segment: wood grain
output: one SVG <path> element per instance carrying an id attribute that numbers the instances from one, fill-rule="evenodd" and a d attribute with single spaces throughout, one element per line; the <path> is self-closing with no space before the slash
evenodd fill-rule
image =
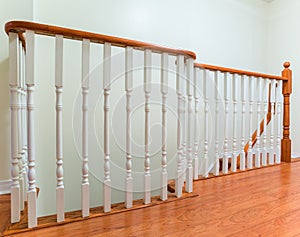
<path id="1" fill-rule="evenodd" d="M 28 221 L 27 214 L 28 216 L 27 204 L 22 214 L 21 221 L 17 223 L 11 224 L 9 220 L 5 223 L 7 224 L 3 232 L 1 232 L 4 236 L 8 236 L 12 234 L 20 233 L 39 229 L 46 228 L 53 226 L 62 225 L 74 222 L 81 221 L 93 218 L 106 216 L 123 212 L 134 211 L 132 210 L 140 209 L 166 203 L 176 201 L 183 199 L 190 198 L 198 196 L 197 194 L 193 193 L 187 193 L 183 192 L 183 196 L 180 198 L 176 198 L 175 194 L 169 194 L 167 201 L 161 201 L 159 197 L 151 197 L 151 203 L 145 205 L 143 200 L 137 200 L 133 201 L 133 205 L 132 208 L 125 209 L 125 203 L 113 204 L 111 208 L 111 212 L 105 214 L 102 206 L 100 207 L 90 208 L 90 216 L 82 219 L 82 212 L 81 210 L 65 213 L 65 220 L 61 222 L 57 223 L 57 215 L 52 215 L 38 218 L 38 226 L 32 229 L 28 229 Z"/>
<path id="2" fill-rule="evenodd" d="M 6 194 L 4 195 L 0 195 L 0 235 L 3 233 L 6 228 L 10 223 L 11 214 L 10 209 L 10 194 Z"/>
<path id="3" fill-rule="evenodd" d="M 289 79 L 287 81 L 283 81 L 283 86 L 282 93 L 284 98 L 283 105 L 283 137 L 281 141 L 281 161 L 286 162 L 291 162 L 291 142 L 292 144 L 290 137 L 290 96 L 292 93 L 292 71 L 288 68 L 290 67 L 290 63 L 285 61 L 284 65 L 284 69 L 282 72 L 282 76 L 286 77 Z"/>
<path id="4" fill-rule="evenodd" d="M 32 22 L 20 21 L 11 21 L 5 24 L 5 30 L 7 34 L 10 32 L 24 33 L 26 29 L 27 30 L 32 30 L 37 34 L 55 37 L 55 35 L 63 35 L 64 38 L 83 41 L 81 40 L 85 39 L 89 39 L 92 43 L 102 43 L 109 42 L 114 46 L 125 47 L 129 46 L 133 47 L 137 49 L 150 49 L 155 52 L 165 52 L 170 54 L 175 55 L 181 54 L 188 58 L 196 59 L 196 55 L 194 52 L 185 50 L 171 48 L 143 42 L 134 40 L 127 39 L 111 36 L 78 30 L 49 25 Z"/>
<path id="5" fill-rule="evenodd" d="M 299 187 L 300 179 L 300 161 L 290 163 L 285 163 L 267 168 L 199 181 L 194 183 L 194 190 L 199 196 L 174 202 L 170 202 L 163 205 L 158 205 L 148 208 L 95 218 L 69 224 L 31 231 L 29 236 L 73 236 L 171 236 L 275 236 L 296 236 L 300 234 L 300 191 Z M 28 236 L 30 233 L 21 233 L 16 236 Z"/>

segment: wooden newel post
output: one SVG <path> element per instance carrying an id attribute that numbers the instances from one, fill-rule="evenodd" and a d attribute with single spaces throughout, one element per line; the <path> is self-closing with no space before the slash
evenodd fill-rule
<path id="1" fill-rule="evenodd" d="M 282 72 L 282 76 L 288 78 L 288 80 L 283 81 L 283 87 L 282 91 L 284 99 L 283 106 L 284 106 L 283 111 L 283 137 L 281 141 L 281 161 L 290 163 L 291 161 L 291 149 L 290 128 L 290 95 L 292 92 L 292 71 L 288 68 L 290 67 L 290 63 L 285 61 L 284 65 L 284 69 Z"/>

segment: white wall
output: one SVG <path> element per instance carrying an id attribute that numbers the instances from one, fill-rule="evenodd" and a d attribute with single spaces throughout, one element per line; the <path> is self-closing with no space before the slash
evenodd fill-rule
<path id="1" fill-rule="evenodd" d="M 268 27 L 267 54 L 268 70 L 272 73 L 279 73 L 284 61 L 290 61 L 293 72 L 293 93 L 291 96 L 291 127 L 292 151 L 296 157 L 300 157 L 300 136 L 298 132 L 300 129 L 300 111 L 297 104 L 300 98 L 300 56 L 300 29 L 299 25 L 300 19 L 299 11 L 300 7 L 300 1 L 296 0 L 276 0 L 270 4 L 268 11 Z"/>
<path id="2" fill-rule="evenodd" d="M 9 101 L 8 71 L 8 38 L 4 30 L 4 23 L 14 19 L 33 20 L 33 4 L 32 0 L 25 0 L 21 1 L 17 0 L 0 0 L 0 20 L 1 24 L 0 29 L 0 81 L 0 152 L 0 180 L 9 180 L 11 176 L 10 175 L 10 124 Z"/>
<path id="3" fill-rule="evenodd" d="M 70 0 L 63 1 L 55 0 L 53 1 L 35 1 L 35 20 L 42 22 L 113 35 L 151 42 L 177 48 L 189 49 L 197 53 L 199 61 L 261 71 L 265 70 L 266 54 L 265 46 L 266 42 L 266 11 L 268 4 L 258 0 L 192 0 L 186 1 L 174 0 L 155 1 L 137 0 L 124 1 L 116 0 L 94 0 L 86 1 L 80 0 L 75 2 Z"/>

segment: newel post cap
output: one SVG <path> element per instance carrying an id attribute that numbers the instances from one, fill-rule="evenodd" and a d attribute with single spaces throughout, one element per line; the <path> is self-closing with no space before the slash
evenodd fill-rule
<path id="1" fill-rule="evenodd" d="M 283 64 L 284 68 L 288 69 L 290 66 L 290 62 L 286 62 Z"/>
<path id="2" fill-rule="evenodd" d="M 290 62 L 286 62 L 282 65 L 284 66 L 284 70 L 282 72 L 282 76 L 288 79 L 283 82 L 283 94 L 288 95 L 286 94 L 291 94 L 292 92 L 292 70 L 288 67 L 290 67 Z"/>

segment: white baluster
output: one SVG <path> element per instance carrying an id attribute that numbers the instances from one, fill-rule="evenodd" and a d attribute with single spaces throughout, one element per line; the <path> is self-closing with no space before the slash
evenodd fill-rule
<path id="1" fill-rule="evenodd" d="M 232 84 L 233 102 L 233 139 L 232 150 L 231 169 L 232 172 L 236 172 L 237 170 L 237 155 L 238 157 L 237 148 L 237 111 L 238 95 L 237 81 L 236 74 L 233 74 L 232 79 Z"/>
<path id="2" fill-rule="evenodd" d="M 103 74 L 103 78 L 104 100 L 104 212 L 110 212 L 111 208 L 111 190 L 110 167 L 110 151 L 109 144 L 110 146 L 109 140 L 110 136 L 109 135 L 109 108 L 110 110 L 109 100 L 111 77 L 111 44 L 106 42 L 105 41 L 104 48 L 104 53 Z"/>
<path id="3" fill-rule="evenodd" d="M 195 67 L 194 70 L 194 94 L 195 106 L 194 125 L 194 172 L 193 170 L 194 176 L 194 180 L 198 180 L 199 172 L 199 162 L 198 153 L 199 149 L 198 138 L 199 128 L 198 130 L 199 122 L 199 117 L 198 119 L 199 111 L 199 89 L 198 87 L 199 83 L 199 79 L 198 72 L 199 74 L 199 69 Z"/>
<path id="4" fill-rule="evenodd" d="M 149 140 L 150 134 L 149 113 L 150 113 L 149 102 L 151 90 L 151 85 L 152 67 L 151 69 L 152 61 L 152 55 L 151 50 L 145 50 L 144 55 L 144 82 L 145 104 L 145 161 L 144 166 L 145 164 L 144 185 L 144 204 L 149 204 L 151 201 L 151 180 L 150 167 Z"/>
<path id="5" fill-rule="evenodd" d="M 25 186 L 23 174 L 24 163 L 23 142 L 23 134 L 24 130 L 22 124 L 23 126 L 22 115 L 22 99 L 23 95 L 22 84 L 22 45 L 19 41 L 18 54 L 18 66 L 19 64 L 18 73 L 18 91 L 17 89 L 18 103 L 17 113 L 18 121 L 18 155 L 19 174 L 20 194 L 20 210 L 24 210 L 24 194 Z"/>
<path id="6" fill-rule="evenodd" d="M 271 109 L 271 113 L 270 130 L 270 142 L 269 159 L 269 164 L 272 165 L 273 165 L 275 160 L 274 159 L 275 155 L 274 144 L 274 130 L 275 118 L 274 114 L 275 112 L 276 94 L 276 80 L 271 80 L 271 93 L 270 97 Z"/>
<path id="7" fill-rule="evenodd" d="M 253 113 L 254 95 L 254 79 L 251 75 L 251 77 L 249 77 L 249 89 L 250 87 L 249 94 L 249 138 L 248 142 L 249 148 L 248 146 L 247 163 L 247 167 L 248 169 L 252 169 L 253 167 L 253 147 L 252 136 L 253 130 L 252 132 L 253 126 Z"/>
<path id="8" fill-rule="evenodd" d="M 183 104 L 182 99 L 183 101 L 183 86 L 184 82 L 183 78 L 184 72 L 184 56 L 178 54 L 177 58 L 176 79 L 176 90 L 178 102 L 178 109 L 177 130 L 177 172 L 175 184 L 175 191 L 176 197 L 181 197 L 182 195 L 182 185 L 183 181 L 182 166 L 183 153 L 182 132 L 183 128 L 182 126 Z"/>
<path id="9" fill-rule="evenodd" d="M 282 120 L 281 116 L 282 110 L 282 81 L 278 81 L 277 83 L 276 94 L 276 101 L 277 119 L 277 128 L 276 147 L 276 158 L 275 160 L 276 164 L 280 164 L 281 162 L 281 136 Z"/>
<path id="10" fill-rule="evenodd" d="M 23 146 L 22 149 L 23 165 L 23 169 L 22 167 L 23 173 L 24 186 L 23 199 L 25 201 L 27 201 L 27 191 L 28 187 L 27 172 L 27 165 L 28 167 L 27 160 L 28 160 L 27 155 L 27 135 L 26 116 L 26 91 L 25 72 L 25 50 L 22 46 L 22 44 L 20 44 L 21 56 L 22 58 L 20 67 L 22 71 L 21 73 L 22 77 L 22 86 L 21 84 L 22 90 L 22 100 L 21 104 L 22 122 L 22 142 Z"/>
<path id="11" fill-rule="evenodd" d="M 31 228 L 37 226 L 37 197 L 36 186 L 35 157 L 35 140 L 34 123 L 35 125 L 34 118 L 34 97 L 33 95 L 35 83 L 34 74 L 34 32 L 27 30 L 26 33 L 26 74 L 27 96 L 27 133 L 28 139 L 27 143 L 28 149 L 28 181 L 29 183 L 27 200 L 28 198 L 28 227 Z"/>
<path id="12" fill-rule="evenodd" d="M 246 145 L 245 141 L 246 134 L 245 136 L 246 124 L 246 85 L 246 79 L 244 75 L 241 78 L 241 90 L 242 108 L 242 114 L 241 133 L 241 144 L 240 163 L 240 170 L 244 171 L 246 166 L 246 162 L 245 145 Z"/>
<path id="13" fill-rule="evenodd" d="M 167 186 L 168 184 L 167 169 L 167 160 L 166 143 L 167 139 L 166 134 L 166 128 L 167 130 L 166 123 L 166 111 L 167 113 L 166 106 L 166 102 L 168 90 L 168 55 L 167 53 L 163 53 L 161 57 L 161 83 L 162 103 L 162 158 L 161 165 L 162 163 L 161 184 L 161 192 L 160 197 L 162 201 L 167 200 L 168 196 Z"/>
<path id="14" fill-rule="evenodd" d="M 187 75 L 187 88 L 186 92 L 188 96 L 188 111 L 187 132 L 187 158 L 186 179 L 186 192 L 190 193 L 191 192 L 193 191 L 193 153 L 192 155 L 193 147 L 192 137 L 193 135 L 192 124 L 193 114 L 192 116 L 193 109 L 192 105 L 193 91 L 193 84 L 194 74 L 193 76 L 194 68 L 194 60 L 192 59 L 187 59 L 187 71 L 186 69 Z"/>
<path id="15" fill-rule="evenodd" d="M 126 50 L 126 66 L 125 79 L 126 101 L 126 154 L 126 181 L 125 183 L 126 187 L 126 191 L 125 204 L 126 208 L 130 208 L 132 207 L 133 199 L 133 193 L 132 195 L 133 189 L 132 167 L 132 159 L 131 152 L 132 154 L 131 137 L 131 115 L 132 111 L 131 102 L 131 98 L 133 87 L 133 48 L 131 47 L 127 47 Z"/>
<path id="16" fill-rule="evenodd" d="M 57 180 L 56 193 L 56 202 L 57 222 L 61 222 L 64 221 L 64 193 L 63 170 L 63 140 L 62 117 L 62 108 L 63 104 L 62 103 L 63 81 L 63 35 L 56 35 L 55 60 L 55 76 L 56 98 L 56 161 L 57 159 L 56 166 L 57 164 L 56 171 Z"/>
<path id="17" fill-rule="evenodd" d="M 27 151 L 27 137 L 26 132 L 27 128 L 26 123 L 26 91 L 25 87 L 23 87 L 22 100 L 22 118 L 23 136 L 23 146 L 22 150 L 23 158 L 23 169 L 24 189 L 23 197 L 24 201 L 27 201 L 27 191 L 28 187 L 27 170 L 28 165 L 27 160 L 28 162 Z M 25 77 L 24 78 L 25 80 Z"/>
<path id="18" fill-rule="evenodd" d="M 262 165 L 265 166 L 267 165 L 267 129 L 267 121 L 268 109 L 268 105 L 269 87 L 269 81 L 268 79 L 264 79 L 263 85 L 264 87 L 262 93 L 263 91 L 263 95 L 264 111 L 264 124 L 263 143 L 263 148 L 262 161 Z"/>
<path id="19" fill-rule="evenodd" d="M 255 158 L 255 167 L 260 167 L 261 165 L 261 144 L 260 137 L 261 132 L 260 128 L 261 120 L 261 113 L 262 89 L 262 80 L 261 78 L 257 78 L 257 126 L 256 141 L 256 145 L 255 151 L 256 149 Z"/>
<path id="20" fill-rule="evenodd" d="M 27 108 L 26 103 L 26 98 L 27 96 L 26 89 L 24 86 L 23 95 L 23 100 L 22 104 L 23 110 L 23 120 L 22 125 L 24 130 L 23 134 L 24 134 L 23 142 L 24 140 L 23 152 L 24 156 L 23 169 L 23 177 L 25 186 L 24 187 L 24 201 L 28 202 L 27 201 L 28 182 L 27 171 L 28 173 L 28 165 L 27 160 L 28 162 L 27 147 L 27 131 L 26 112 Z"/>
<path id="21" fill-rule="evenodd" d="M 181 104 L 182 102 L 181 119 L 181 124 L 182 132 L 181 130 L 182 136 L 182 152 L 183 150 L 181 163 L 182 167 L 182 176 L 183 174 L 182 181 L 182 188 L 184 185 L 184 183 L 186 180 L 187 155 L 186 138 L 187 134 L 186 129 L 187 129 L 186 122 L 186 115 L 187 109 L 186 111 L 187 101 L 186 91 L 187 87 L 187 82 L 186 77 L 183 78 L 182 89 L 182 97 Z"/>
<path id="22" fill-rule="evenodd" d="M 224 132 L 224 155 L 222 165 L 223 163 L 222 172 L 225 174 L 229 173 L 228 172 L 228 160 L 229 156 L 228 151 L 228 141 L 229 133 L 228 129 L 229 125 L 229 93 L 230 93 L 228 77 L 228 73 L 225 73 L 224 76 L 224 91 L 225 109 L 225 113 Z"/>
<path id="23" fill-rule="evenodd" d="M 12 179 L 11 192 L 11 223 L 15 223 L 20 221 L 20 194 L 19 173 L 18 156 L 19 158 L 18 149 L 18 106 L 19 108 L 18 101 L 18 71 L 19 67 L 18 62 L 18 34 L 10 32 L 9 35 L 9 74 L 10 96 L 11 122 L 11 175 Z"/>
<path id="24" fill-rule="evenodd" d="M 89 82 L 90 60 L 90 40 L 86 39 L 83 39 L 82 46 L 82 79 L 81 83 L 82 89 L 82 142 L 82 178 L 81 193 L 82 213 L 82 217 L 86 217 L 89 216 L 90 196 L 89 184 L 88 171 L 88 110 L 89 106 L 88 102 Z"/>
<path id="25" fill-rule="evenodd" d="M 22 121 L 21 114 L 22 92 L 21 88 L 19 86 L 18 91 L 18 113 L 17 111 L 18 117 L 18 144 L 18 157 L 19 175 L 20 193 L 20 210 L 23 211 L 24 209 L 24 187 L 25 185 L 23 175 L 23 164 L 24 166 L 23 158 L 22 139 Z"/>
<path id="26" fill-rule="evenodd" d="M 209 173 L 208 166 L 208 151 L 209 153 L 208 144 L 209 135 L 208 114 L 209 110 L 208 105 L 208 92 L 209 94 L 208 87 L 208 75 L 209 71 L 205 69 L 203 72 L 203 87 L 204 105 L 204 162 L 203 177 L 208 177 L 208 171 Z"/>
<path id="27" fill-rule="evenodd" d="M 217 176 L 219 175 L 220 163 L 219 144 L 220 139 L 219 136 L 219 119 L 220 121 L 219 114 L 219 106 L 220 102 L 219 93 L 219 84 L 218 71 L 215 71 L 214 74 L 214 83 L 215 88 L 214 92 L 215 102 L 215 156 L 213 172 L 214 175 Z"/>

